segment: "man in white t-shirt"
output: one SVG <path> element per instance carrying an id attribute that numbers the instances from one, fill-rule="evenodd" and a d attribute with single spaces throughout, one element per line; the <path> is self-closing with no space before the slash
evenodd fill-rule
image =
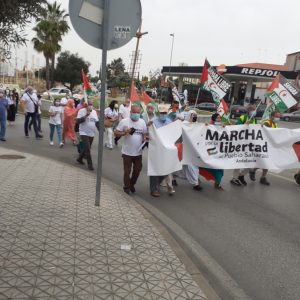
<path id="1" fill-rule="evenodd" d="M 25 114 L 25 120 L 24 127 L 25 137 L 29 137 L 28 131 L 28 127 L 30 118 L 32 119 L 32 124 L 35 132 L 36 138 L 37 139 L 44 137 L 39 133 L 37 123 L 37 118 L 38 110 L 40 103 L 36 94 L 31 86 L 28 86 L 23 95 L 21 99 L 21 105 Z"/>
<path id="2" fill-rule="evenodd" d="M 84 156 L 87 160 L 89 170 L 94 170 L 92 161 L 91 156 L 91 148 L 95 133 L 97 128 L 99 131 L 99 121 L 98 116 L 96 112 L 93 107 L 92 102 L 89 100 L 88 106 L 80 109 L 78 113 L 76 123 L 79 124 L 79 132 L 80 138 L 83 144 L 83 148 L 78 157 L 77 160 L 80 164 L 84 164 L 83 160 Z"/>
<path id="3" fill-rule="evenodd" d="M 135 192 L 135 185 L 142 169 L 142 145 L 144 140 L 147 139 L 147 128 L 146 124 L 144 120 L 140 118 L 141 108 L 136 105 L 132 105 L 131 108 L 130 118 L 126 118 L 121 121 L 118 126 L 115 132 L 116 137 L 120 137 L 124 136 L 125 138 L 122 148 L 122 153 L 124 169 L 124 185 L 123 190 L 128 194 Z"/>

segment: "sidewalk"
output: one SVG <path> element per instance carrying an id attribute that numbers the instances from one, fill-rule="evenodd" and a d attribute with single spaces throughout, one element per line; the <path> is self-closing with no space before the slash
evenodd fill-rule
<path id="1" fill-rule="evenodd" d="M 206 299 L 204 295 L 170 247 L 158 231 L 143 214 L 143 210 L 117 187 L 104 180 L 100 208 L 94 207 L 95 175 L 75 167 L 27 154 L 23 154 L 1 148 L 0 149 L 0 299 L 56 299 L 60 300 L 75 299 Z M 11 154 L 25 155 L 24 159 L 2 159 L 3 154 Z"/>

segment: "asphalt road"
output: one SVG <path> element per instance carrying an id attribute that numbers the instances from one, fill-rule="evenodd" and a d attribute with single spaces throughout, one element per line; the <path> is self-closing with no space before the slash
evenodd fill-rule
<path id="1" fill-rule="evenodd" d="M 203 181 L 204 190 L 200 192 L 193 191 L 187 182 L 179 180 L 179 186 L 176 190 L 176 195 L 172 197 L 165 194 L 160 198 L 153 198 L 149 195 L 148 180 L 146 173 L 146 155 L 144 155 L 144 169 L 137 185 L 137 194 L 169 217 L 193 237 L 230 275 L 246 293 L 251 298 L 257 300 L 293 300 L 300 299 L 300 199 L 299 195 L 300 187 L 293 183 L 292 176 L 295 172 L 291 169 L 275 176 L 269 175 L 271 186 L 267 187 L 261 185 L 257 182 L 248 182 L 247 187 L 232 187 L 229 182 L 232 172 L 226 171 L 223 181 L 224 191 L 215 191 L 211 183 Z M 33 138 L 25 139 L 22 128 L 23 116 L 18 116 L 18 121 L 14 126 L 7 129 L 7 143 L 2 142 L 0 146 L 47 157 L 82 168 L 75 163 L 76 149 L 69 143 L 63 149 L 49 146 L 47 120 L 43 120 L 44 140 L 39 142 Z M 122 162 L 119 147 L 113 150 L 105 150 L 103 166 L 104 176 L 118 184 L 122 185 Z M 288 123 L 282 122 L 281 127 L 300 128 L 300 123 Z M 93 147 L 93 158 L 96 163 L 97 139 Z"/>

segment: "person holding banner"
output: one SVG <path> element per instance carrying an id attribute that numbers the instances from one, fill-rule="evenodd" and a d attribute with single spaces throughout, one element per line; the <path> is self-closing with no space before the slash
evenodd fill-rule
<path id="1" fill-rule="evenodd" d="M 128 194 L 135 193 L 135 185 L 138 179 L 140 173 L 142 169 L 142 146 L 145 139 L 147 139 L 147 127 L 145 121 L 140 118 L 141 107 L 137 105 L 132 105 L 131 108 L 130 118 L 126 118 L 121 121 L 118 125 L 115 131 L 115 136 L 120 137 L 125 136 L 124 142 L 122 148 L 122 154 L 124 170 L 123 182 L 124 184 L 123 188 L 124 192 Z"/>
<path id="2" fill-rule="evenodd" d="M 278 123 L 280 120 L 280 116 L 281 116 L 280 112 L 276 111 L 272 111 L 274 112 L 271 112 L 269 120 L 267 120 L 261 125 L 271 128 L 278 128 Z M 262 172 L 261 179 L 260 177 L 260 182 L 261 184 L 269 186 L 270 184 L 267 179 L 266 176 L 268 172 L 268 169 L 263 169 Z M 257 169 L 250 169 L 249 174 L 249 178 L 253 181 L 257 180 L 256 179 L 255 177 Z"/>
<path id="3" fill-rule="evenodd" d="M 239 117 L 236 122 L 236 125 L 243 125 L 248 124 L 246 125 L 253 124 L 257 124 L 257 121 L 255 117 L 256 115 L 256 106 L 251 104 L 247 106 L 247 112 L 246 114 Z M 242 186 L 242 185 L 246 186 L 247 184 L 244 177 L 250 171 L 249 167 L 244 169 L 237 169 L 233 170 L 233 177 L 230 182 L 232 184 L 238 186 Z"/>
<path id="4" fill-rule="evenodd" d="M 150 186 L 150 192 L 151 196 L 156 197 L 160 197 L 160 188 L 159 190 L 160 185 L 164 179 L 165 179 L 169 195 L 173 195 L 175 192 L 174 187 L 173 189 L 172 182 L 173 178 L 172 174 L 168 174 L 170 175 L 162 176 L 149 176 Z M 168 106 L 162 104 L 158 106 L 158 117 L 154 119 L 153 124 L 156 128 L 160 128 L 169 124 L 173 121 L 169 118 L 168 113 Z"/>

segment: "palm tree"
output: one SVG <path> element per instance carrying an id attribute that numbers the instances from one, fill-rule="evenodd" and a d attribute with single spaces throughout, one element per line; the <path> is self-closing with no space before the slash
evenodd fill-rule
<path id="1" fill-rule="evenodd" d="M 51 86 L 55 85 L 54 84 L 54 78 L 55 58 L 56 54 L 61 50 L 60 42 L 62 41 L 62 37 L 68 32 L 70 28 L 66 19 L 68 15 L 65 10 L 61 9 L 61 5 L 55 1 L 53 4 L 47 3 L 47 9 L 44 9 L 43 13 L 41 18 L 33 30 L 36 31 L 36 37 L 31 40 L 34 44 L 34 48 L 39 52 L 43 52 L 46 60 L 46 74 L 47 90 L 50 86 L 50 59 L 51 61 Z"/>

